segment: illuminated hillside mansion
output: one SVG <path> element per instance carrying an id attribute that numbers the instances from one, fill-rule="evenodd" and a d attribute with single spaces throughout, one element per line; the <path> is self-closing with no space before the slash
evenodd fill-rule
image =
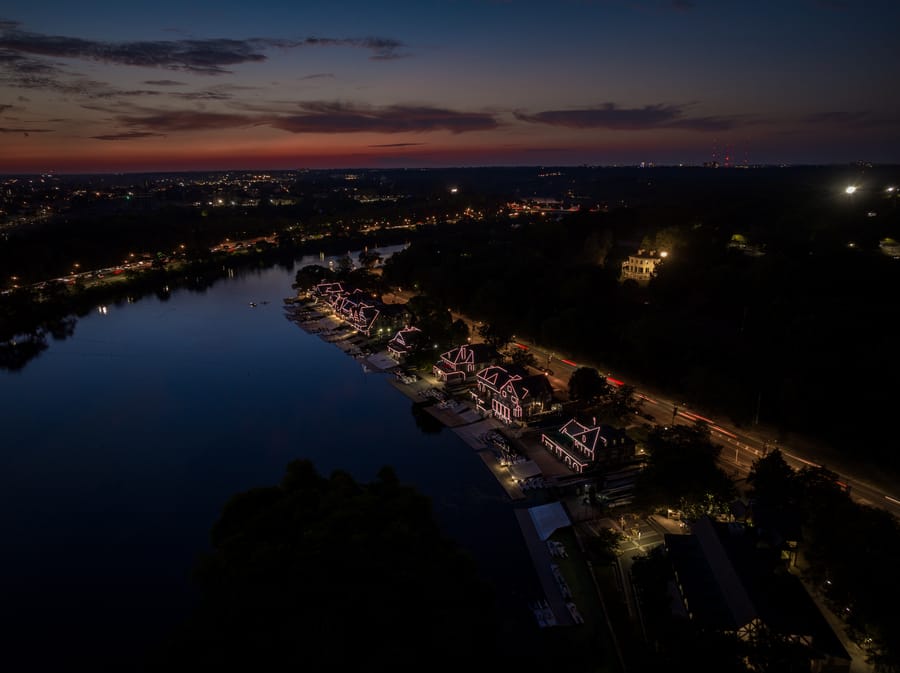
<path id="1" fill-rule="evenodd" d="M 640 283 L 646 283 L 653 277 L 659 264 L 667 256 L 667 252 L 638 250 L 636 254 L 631 255 L 622 263 L 621 280 L 634 280 Z"/>

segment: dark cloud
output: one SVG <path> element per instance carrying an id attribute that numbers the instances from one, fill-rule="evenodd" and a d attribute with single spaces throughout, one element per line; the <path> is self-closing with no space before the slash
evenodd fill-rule
<path id="1" fill-rule="evenodd" d="M 316 73 L 297 78 L 300 81 L 304 81 L 309 80 L 330 78 L 332 79 L 336 76 L 331 73 Z"/>
<path id="2" fill-rule="evenodd" d="M 374 148 L 390 148 L 401 147 L 420 146 L 426 143 L 390 143 L 388 144 L 380 144 L 370 145 L 367 147 Z"/>
<path id="3" fill-rule="evenodd" d="M 261 62 L 267 59 L 265 51 L 272 48 L 288 49 L 321 46 L 345 46 L 369 50 L 373 59 L 383 60 L 402 57 L 399 51 L 404 45 L 397 40 L 376 37 L 356 38 L 328 38 L 310 37 L 298 40 L 281 40 L 258 38 L 240 40 L 223 38 L 120 42 L 110 42 L 28 32 L 20 29 L 18 23 L 0 21 L 0 63 L 13 63 L 19 71 L 28 66 L 29 59 L 36 57 L 79 59 L 126 65 L 188 71 L 196 74 L 213 75 L 231 72 L 226 67 L 247 63 Z M 30 67 L 50 67 L 37 61 Z"/>
<path id="4" fill-rule="evenodd" d="M 269 46 L 287 48 L 326 46 L 327 47 L 350 47 L 367 49 L 372 52 L 370 58 L 377 60 L 390 60 L 406 56 L 400 50 L 406 45 L 396 39 L 375 37 L 355 38 L 331 38 L 309 37 L 299 40 L 264 40 L 263 42 Z"/>
<path id="5" fill-rule="evenodd" d="M 160 133 L 137 131 L 131 131 L 114 134 L 108 134 L 95 136 L 91 136 L 92 139 L 104 140 L 107 141 L 126 140 L 150 137 L 159 137 L 165 135 Z"/>
<path id="6" fill-rule="evenodd" d="M 142 83 L 147 85 L 158 86 L 184 86 L 185 83 L 173 80 L 165 79 L 159 80 L 147 80 Z"/>
<path id="7" fill-rule="evenodd" d="M 169 96 L 179 98 L 186 100 L 198 100 L 213 101 L 230 100 L 234 95 L 221 91 L 201 91 L 199 92 L 175 92 L 168 94 Z"/>
<path id="8" fill-rule="evenodd" d="M 540 112 L 532 115 L 519 112 L 514 113 L 516 118 L 523 121 L 570 128 L 583 129 L 599 128 L 613 130 L 643 130 L 665 128 L 678 128 L 701 131 L 719 131 L 734 128 L 738 123 L 736 119 L 724 117 L 706 117 L 692 118 L 686 117 L 683 107 L 674 105 L 650 105 L 639 108 L 620 108 L 611 102 L 599 107 L 570 110 L 553 110 Z"/>
<path id="9" fill-rule="evenodd" d="M 13 105 L 9 104 L 0 104 L 0 114 L 1 114 L 7 110 L 13 108 Z"/>
<path id="10" fill-rule="evenodd" d="M 495 129 L 499 124 L 491 114 L 460 112 L 439 108 L 397 105 L 380 108 L 373 108 L 326 102 L 310 102 L 302 105 L 303 113 L 280 117 L 271 121 L 271 126 L 294 133 L 334 133 L 371 132 L 392 133 L 446 130 L 456 133 Z"/>
<path id="11" fill-rule="evenodd" d="M 184 131 L 229 129 L 256 126 L 267 126 L 294 133 L 344 133 L 365 132 L 388 133 L 446 131 L 457 133 L 492 129 L 500 125 L 491 114 L 462 112 L 423 106 L 394 106 L 374 108 L 336 103 L 316 102 L 303 104 L 301 114 L 277 114 L 260 110 L 249 113 L 219 113 L 189 110 L 151 110 L 134 107 L 126 114 L 108 107 L 83 104 L 85 108 L 114 114 L 117 122 L 128 129 L 164 133 Z M 400 147 L 420 143 L 395 143 L 382 147 Z"/>
<path id="12" fill-rule="evenodd" d="M 141 115 L 120 115 L 116 120 L 126 126 L 133 128 L 159 132 L 164 131 L 168 132 L 206 130 L 217 130 L 253 126 L 267 123 L 265 119 L 245 115 L 216 113 L 198 111 L 185 110 L 181 111 L 162 111 Z"/>
<path id="13" fill-rule="evenodd" d="M 17 128 L 0 127 L 0 133 L 22 133 L 26 135 L 33 133 L 46 133 L 53 132 L 53 129 Z"/>

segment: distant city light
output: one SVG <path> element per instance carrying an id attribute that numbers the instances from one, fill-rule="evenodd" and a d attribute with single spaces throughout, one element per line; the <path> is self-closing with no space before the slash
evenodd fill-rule
<path id="1" fill-rule="evenodd" d="M 668 256 L 668 252 L 667 251 L 663 251 L 659 253 L 661 258 L 665 258 Z"/>
<path id="2" fill-rule="evenodd" d="M 846 187 L 845 192 L 846 194 L 851 195 L 855 193 L 856 190 L 857 192 L 857 187 L 853 185 L 851 185 Z"/>

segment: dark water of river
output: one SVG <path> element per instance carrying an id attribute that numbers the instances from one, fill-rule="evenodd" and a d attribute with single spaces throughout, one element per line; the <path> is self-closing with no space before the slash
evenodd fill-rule
<path id="1" fill-rule="evenodd" d="M 470 550 L 506 605 L 515 611 L 540 594 L 509 500 L 477 455 L 452 432 L 422 433 L 411 414 L 411 402 L 389 385 L 384 374 L 365 373 L 359 363 L 332 345 L 306 333 L 285 318 L 282 299 L 291 294 L 292 270 L 273 268 L 221 280 L 203 293 L 178 290 L 167 301 L 155 296 L 98 310 L 78 321 L 73 337 L 57 342 L 19 373 L 0 373 L 0 528 L 2 532 L 0 622 L 5 644 L 0 658 L 9 671 L 130 670 L 191 609 L 193 597 L 189 576 L 196 554 L 206 548 L 208 533 L 226 499 L 240 490 L 277 483 L 290 460 L 309 457 L 322 474 L 343 468 L 362 481 L 371 480 L 382 465 L 392 465 L 400 479 L 428 495 L 445 530 Z"/>

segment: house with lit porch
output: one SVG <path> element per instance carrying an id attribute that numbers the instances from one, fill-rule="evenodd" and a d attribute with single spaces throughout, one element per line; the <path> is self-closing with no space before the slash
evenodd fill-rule
<path id="1" fill-rule="evenodd" d="M 406 326 L 398 331 L 392 339 L 387 343 L 387 349 L 390 357 L 399 363 L 403 361 L 422 341 L 424 337 L 422 330 L 414 326 Z"/>
<path id="2" fill-rule="evenodd" d="M 580 474 L 595 466 L 611 466 L 629 462 L 635 458 L 635 443 L 624 430 L 603 424 L 597 424 L 594 418 L 590 424 L 582 423 L 573 418 L 557 430 L 542 433 L 541 443 L 570 469 Z"/>
<path id="3" fill-rule="evenodd" d="M 476 375 L 476 388 L 470 391 L 477 410 L 486 415 L 491 415 L 508 424 L 526 421 L 533 417 L 550 411 L 554 403 L 552 387 L 544 374 L 530 375 L 523 369 L 514 365 L 491 365 L 479 371 Z"/>
<path id="4" fill-rule="evenodd" d="M 494 347 L 485 343 L 460 345 L 441 355 L 440 359 L 433 367 L 433 374 L 438 381 L 446 383 L 458 383 L 474 376 L 477 372 L 485 367 L 498 361 L 501 357 Z"/>

